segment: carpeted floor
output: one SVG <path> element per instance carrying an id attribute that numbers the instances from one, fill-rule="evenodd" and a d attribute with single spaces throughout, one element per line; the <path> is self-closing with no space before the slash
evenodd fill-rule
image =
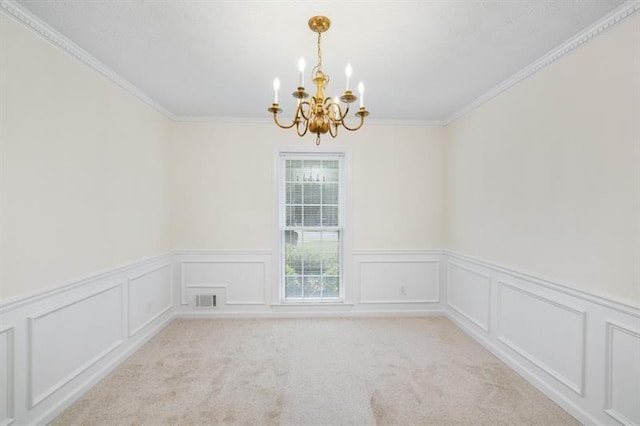
<path id="1" fill-rule="evenodd" d="M 575 425 L 579 423 L 444 317 L 417 318 L 218 320 L 175 320 L 107 377 L 53 421 L 53 425 L 153 425 L 170 424 L 321 425 Z"/>

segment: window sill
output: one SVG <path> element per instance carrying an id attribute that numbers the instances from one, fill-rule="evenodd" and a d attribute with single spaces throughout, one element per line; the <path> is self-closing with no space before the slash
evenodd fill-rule
<path id="1" fill-rule="evenodd" d="M 279 303 L 271 304 L 271 306 L 274 310 L 285 311 L 307 310 L 322 311 L 346 311 L 350 310 L 354 307 L 354 303 L 336 302 L 288 302 L 286 303 Z"/>

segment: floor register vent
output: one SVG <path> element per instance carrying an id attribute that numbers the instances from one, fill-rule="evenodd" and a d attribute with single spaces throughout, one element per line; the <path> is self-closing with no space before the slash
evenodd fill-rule
<path id="1" fill-rule="evenodd" d="M 195 306 L 198 307 L 216 307 L 216 295 L 206 294 L 198 294 L 200 295 L 196 295 L 195 302 Z"/>

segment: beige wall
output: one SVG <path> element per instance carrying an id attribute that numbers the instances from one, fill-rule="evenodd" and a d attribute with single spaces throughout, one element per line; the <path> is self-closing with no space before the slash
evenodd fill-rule
<path id="1" fill-rule="evenodd" d="M 640 195 L 639 16 L 635 14 L 446 128 L 368 125 L 360 131 L 322 140 L 324 146 L 348 147 L 352 154 L 352 224 L 354 249 L 424 249 L 444 247 L 566 283 L 579 289 L 640 306 Z M 172 123 L 106 79 L 0 13 L 0 144 L 0 299 L 30 294 L 103 269 L 175 248 L 202 249 L 271 249 L 274 215 L 274 152 L 277 146 L 313 146 L 313 137 L 302 138 L 268 124 Z"/>
<path id="2" fill-rule="evenodd" d="M 640 14 L 635 14 L 452 124 L 448 128 L 447 199 L 449 247 L 460 252 L 557 280 L 582 290 L 640 306 L 640 107 Z"/>
<path id="3" fill-rule="evenodd" d="M 276 147 L 314 146 L 314 136 L 297 137 L 293 130 L 281 130 L 270 124 L 175 123 L 172 136 L 172 216 L 172 245 L 176 248 L 203 249 L 271 249 L 274 224 L 274 167 Z M 325 137 L 321 147 L 346 147 L 352 150 L 352 225 L 354 249 L 418 249 L 441 248 L 444 243 L 443 175 L 444 129 L 435 127 L 407 127 L 369 125 L 354 133 L 342 134 L 336 139 Z"/>
<path id="4" fill-rule="evenodd" d="M 96 271 L 166 251 L 169 247 L 166 214 L 166 158 L 168 120 L 97 73 L 0 13 L 0 145 L 0 299 L 37 292 Z"/>

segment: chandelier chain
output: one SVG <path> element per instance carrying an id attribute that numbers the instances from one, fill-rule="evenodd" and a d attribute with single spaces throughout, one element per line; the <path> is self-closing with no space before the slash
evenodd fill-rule
<path id="1" fill-rule="evenodd" d="M 322 60 L 321 41 L 321 34 L 319 31 L 318 35 L 317 50 L 318 60 L 318 64 L 317 66 L 318 70 L 322 70 Z"/>

